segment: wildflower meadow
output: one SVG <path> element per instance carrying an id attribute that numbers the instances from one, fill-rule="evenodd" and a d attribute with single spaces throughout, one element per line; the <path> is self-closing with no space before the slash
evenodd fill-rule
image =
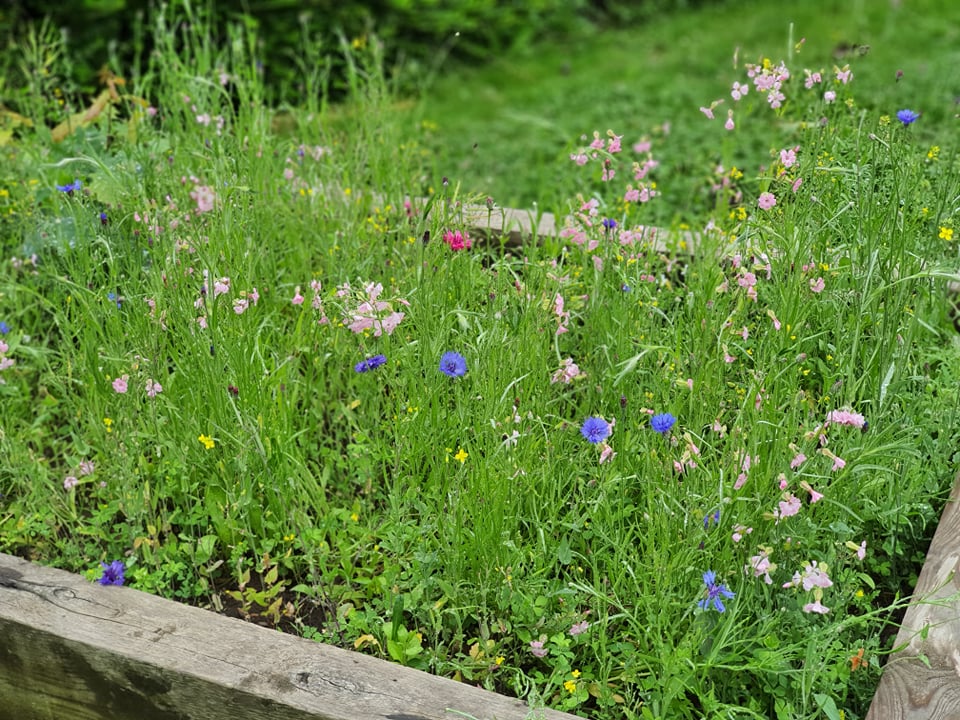
<path id="1" fill-rule="evenodd" d="M 555 208 L 559 232 L 513 244 L 467 222 L 463 206 L 488 200 L 465 192 L 453 169 L 434 174 L 420 121 L 400 109 L 375 36 L 325 48 L 304 37 L 303 104 L 289 110 L 294 130 L 278 131 L 250 25 L 231 26 L 222 44 L 187 4 L 174 4 L 148 21 L 155 47 L 147 66 L 104 78 L 106 96 L 98 112 L 57 83 L 67 56 L 60 37 L 37 26 L 14 51 L 0 127 L 0 550 L 86 574 L 92 582 L 128 586 L 421 669 L 590 718 L 862 718 L 866 713 L 956 469 L 960 352 L 946 288 L 957 277 L 960 188 L 953 113 L 912 102 L 881 108 L 858 95 L 858 59 L 809 59 L 793 35 L 781 56 L 717 57 L 724 78 L 716 93 L 690 102 L 700 143 L 716 150 L 710 163 L 687 170 L 699 187 L 696 206 L 673 206 L 662 157 L 672 141 L 669 122 L 630 136 L 611 123 L 568 138 L 555 171 L 574 192 Z M 324 52 L 344 57 L 349 87 L 343 103 L 327 103 Z M 678 219 L 665 227 L 652 222 L 657 205 Z"/>

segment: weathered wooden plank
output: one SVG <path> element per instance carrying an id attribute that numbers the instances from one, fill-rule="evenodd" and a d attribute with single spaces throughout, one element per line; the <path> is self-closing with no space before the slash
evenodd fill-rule
<path id="1" fill-rule="evenodd" d="M 908 607 L 896 640 L 896 647 L 903 646 L 887 663 L 866 720 L 960 720 L 960 573 L 960 475 L 958 475 L 931 544 L 914 593 L 915 600 Z M 921 658 L 926 657 L 929 667 Z"/>
<path id="2" fill-rule="evenodd" d="M 64 571 L 43 567 L 0 553 L 0 717 L 23 720 L 448 720 L 460 712 L 482 719 L 513 720 L 542 717 L 548 720 L 574 719 L 572 715 L 549 710 L 531 710 L 523 702 L 374 658 L 274 631 L 122 587 L 103 587 Z"/>

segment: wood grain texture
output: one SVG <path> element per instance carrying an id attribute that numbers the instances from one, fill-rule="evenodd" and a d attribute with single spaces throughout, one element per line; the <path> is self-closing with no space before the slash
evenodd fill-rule
<path id="1" fill-rule="evenodd" d="M 122 587 L 102 587 L 65 571 L 41 567 L 0 553 L 0 717 L 21 720 L 451 720 L 460 711 L 481 720 L 574 719 L 572 715 L 546 710 L 532 710 L 519 701 L 367 656 L 274 631 Z"/>
<path id="2" fill-rule="evenodd" d="M 958 475 L 934 536 L 918 580 L 913 600 L 906 612 L 894 646 L 902 648 L 887 662 L 866 720 L 960 720 L 960 568 L 960 475 Z M 926 658 L 929 666 L 921 660 L 921 656 Z"/>

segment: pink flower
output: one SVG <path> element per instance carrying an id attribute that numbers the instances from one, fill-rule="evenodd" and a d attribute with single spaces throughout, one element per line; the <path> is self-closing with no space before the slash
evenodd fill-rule
<path id="1" fill-rule="evenodd" d="M 778 502 L 778 509 L 774 513 L 774 517 L 778 522 L 788 517 L 794 516 L 798 514 L 801 507 L 801 500 L 791 493 L 787 493 L 782 501 Z"/>
<path id="2" fill-rule="evenodd" d="M 800 486 L 809 493 L 810 497 L 809 499 L 811 504 L 816 503 L 824 497 L 821 493 L 817 492 L 809 483 L 805 481 L 801 481 Z"/>
<path id="3" fill-rule="evenodd" d="M 735 123 L 733 117 L 733 110 L 728 110 L 727 114 L 727 118 L 724 124 L 725 129 L 728 131 L 733 131 L 735 128 Z"/>
<path id="4" fill-rule="evenodd" d="M 745 535 L 752 533 L 753 529 L 752 527 L 748 527 L 740 524 L 736 524 L 733 531 L 732 538 L 733 542 L 738 543 L 742 540 Z"/>
<path id="5" fill-rule="evenodd" d="M 582 372 L 572 358 L 567 358 L 563 360 L 559 369 L 555 371 L 551 378 L 551 383 L 561 382 L 567 384 L 578 378 L 585 377 L 585 373 Z"/>
<path id="6" fill-rule="evenodd" d="M 792 193 L 797 193 L 800 188 L 803 182 L 803 177 L 798 177 L 793 183 L 791 187 Z"/>
<path id="7" fill-rule="evenodd" d="M 740 99 L 748 94 L 750 88 L 749 84 L 741 84 L 738 82 L 734 82 L 732 87 L 731 94 L 732 98 L 736 101 L 739 101 Z"/>
<path id="8" fill-rule="evenodd" d="M 295 294 L 291 301 L 292 305 L 302 305 L 305 299 L 301 292 L 300 286 L 296 286 L 295 290 Z"/>
<path id="9" fill-rule="evenodd" d="M 197 211 L 200 213 L 205 213 L 213 210 L 216 199 L 216 195 L 212 187 L 206 186 L 197 186 L 194 190 L 190 192 L 190 197 L 197 203 Z"/>
<path id="10" fill-rule="evenodd" d="M 572 625 L 568 632 L 572 636 L 576 636 L 584 633 L 590 627 L 590 623 L 585 620 L 581 621 Z"/>
<path id="11" fill-rule="evenodd" d="M 95 465 L 93 461 L 87 460 L 82 460 L 79 465 L 78 474 L 81 476 L 85 476 L 89 475 L 93 473 L 95 469 Z"/>
<path id="12" fill-rule="evenodd" d="M 825 614 L 829 612 L 829 608 L 822 605 L 819 599 L 818 599 L 813 602 L 803 605 L 803 611 L 807 613 L 812 613 Z"/>
<path id="13" fill-rule="evenodd" d="M 771 210 L 776 204 L 776 198 L 772 193 L 764 192 L 758 197 L 758 206 L 763 210 Z"/>
<path id="14" fill-rule="evenodd" d="M 63 486 L 65 490 L 69 490 L 76 486 L 79 481 L 77 477 L 73 476 L 67 476 L 63 482 Z"/>
<path id="15" fill-rule="evenodd" d="M 811 292 L 818 294 L 825 289 L 825 280 L 821 277 L 814 279 L 811 278 L 809 282 Z"/>
<path id="16" fill-rule="evenodd" d="M 826 424 L 847 425 L 858 429 L 862 429 L 866 425 L 866 421 L 863 415 L 847 410 L 833 410 L 828 413 L 826 419 Z"/>
<path id="17" fill-rule="evenodd" d="M 152 398 L 163 391 L 162 385 L 151 378 L 148 378 L 146 382 L 146 393 L 148 397 Z"/>
<path id="18" fill-rule="evenodd" d="M 795 471 L 801 464 L 807 460 L 807 456 L 801 452 L 798 452 L 793 458 L 790 463 L 790 468 Z"/>
<path id="19" fill-rule="evenodd" d="M 458 251 L 471 248 L 472 244 L 471 240 L 465 236 L 459 229 L 458 231 L 448 232 L 443 235 L 443 241 L 454 251 Z"/>
<path id="20" fill-rule="evenodd" d="M 823 98 L 825 103 L 829 104 L 833 103 L 836 99 L 836 91 L 829 90 L 824 92 Z"/>
<path id="21" fill-rule="evenodd" d="M 218 297 L 219 295 L 228 293 L 230 289 L 230 277 L 222 277 L 214 281 L 214 298 Z"/>
<path id="22" fill-rule="evenodd" d="M 599 464 L 604 464 L 611 460 L 615 457 L 617 453 L 605 442 L 603 444 L 601 453 L 599 459 Z"/>
<path id="23" fill-rule="evenodd" d="M 770 562 L 769 555 L 769 548 L 760 547 L 760 554 L 751 557 L 748 565 L 744 566 L 745 574 L 749 575 L 752 571 L 754 577 L 763 577 L 764 582 L 769 585 L 774 582 L 768 573 L 777 570 L 777 565 Z"/>
<path id="24" fill-rule="evenodd" d="M 797 160 L 796 152 L 800 148 L 796 145 L 795 147 L 781 150 L 779 154 L 780 161 L 784 168 L 789 168 L 796 164 Z"/>
<path id="25" fill-rule="evenodd" d="M 544 648 L 544 642 L 541 640 L 534 640 L 529 643 L 530 648 L 531 652 L 535 657 L 542 658 L 548 654 L 549 650 L 546 648 Z"/>
<path id="26" fill-rule="evenodd" d="M 585 165 L 588 161 L 588 157 L 584 152 L 579 152 L 574 154 L 570 154 L 569 158 L 573 161 L 579 166 Z"/>
<path id="27" fill-rule="evenodd" d="M 125 394 L 128 389 L 128 375 L 124 373 L 124 375 L 116 379 L 112 382 L 112 386 L 115 392 L 119 394 Z"/>
<path id="28" fill-rule="evenodd" d="M 249 306 L 250 302 L 247 298 L 236 298 L 233 302 L 233 308 L 234 312 L 238 315 L 242 315 L 246 310 Z"/>

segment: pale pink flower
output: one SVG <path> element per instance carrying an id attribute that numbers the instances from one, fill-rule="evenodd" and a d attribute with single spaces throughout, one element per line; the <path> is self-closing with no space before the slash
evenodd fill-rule
<path id="1" fill-rule="evenodd" d="M 803 611 L 807 613 L 812 613 L 825 614 L 829 612 L 829 608 L 822 605 L 819 599 L 816 599 L 814 602 L 805 604 L 803 607 Z"/>
<path id="2" fill-rule="evenodd" d="M 93 461 L 87 460 L 82 460 L 79 465 L 78 474 L 81 476 L 87 476 L 91 474 L 95 471 L 95 465 Z"/>
<path id="3" fill-rule="evenodd" d="M 208 186 L 197 186 L 194 190 L 190 192 L 190 197 L 197 203 L 197 211 L 200 213 L 205 213 L 213 210 L 216 199 L 216 195 L 212 187 Z"/>
<path id="4" fill-rule="evenodd" d="M 229 293 L 230 289 L 230 277 L 223 277 L 214 281 L 214 298 L 215 298 L 223 294 Z"/>
<path id="5" fill-rule="evenodd" d="M 148 397 L 152 398 L 163 391 L 162 385 L 151 378 L 148 378 L 146 382 L 146 393 Z"/>
<path id="6" fill-rule="evenodd" d="M 832 104 L 836 99 L 836 92 L 832 90 L 824 91 L 824 95 L 823 97 L 824 101 L 828 104 Z"/>
<path id="7" fill-rule="evenodd" d="M 578 165 L 581 166 L 585 165 L 588 161 L 588 156 L 582 152 L 577 152 L 579 153 L 570 154 L 569 158 L 573 161 Z"/>
<path id="8" fill-rule="evenodd" d="M 734 100 L 737 101 L 748 94 L 750 88 L 749 84 L 742 84 L 735 81 L 732 86 L 731 95 Z"/>
<path id="9" fill-rule="evenodd" d="M 568 632 L 571 636 L 575 636 L 585 633 L 590 626 L 590 623 L 585 620 L 579 622 L 572 625 Z"/>
<path id="10" fill-rule="evenodd" d="M 236 315 L 242 315 L 246 310 L 249 306 L 249 299 L 245 298 L 238 298 L 234 299 L 233 304 L 233 309 Z"/>
<path id="11" fill-rule="evenodd" d="M 724 128 L 728 131 L 733 131 L 735 128 L 735 123 L 733 117 L 733 110 L 728 110 L 727 114 L 727 118 L 724 124 Z"/>
<path id="12" fill-rule="evenodd" d="M 744 536 L 753 532 L 753 528 L 739 524 L 734 526 L 734 531 L 732 537 L 733 542 L 738 543 L 742 540 Z"/>
<path id="13" fill-rule="evenodd" d="M 803 177 L 798 177 L 793 183 L 791 187 L 792 193 L 797 193 L 800 188 L 803 182 Z"/>
<path id="14" fill-rule="evenodd" d="M 758 207 L 765 211 L 773 208 L 776 204 L 776 198 L 772 193 L 764 192 L 758 197 Z"/>
<path id="15" fill-rule="evenodd" d="M 302 305 L 305 299 L 301 292 L 300 286 L 296 286 L 294 296 L 290 302 L 294 305 Z"/>
<path id="16" fill-rule="evenodd" d="M 72 475 L 65 477 L 63 482 L 63 486 L 65 490 L 69 490 L 76 486 L 79 482 L 78 478 Z"/>
<path id="17" fill-rule="evenodd" d="M 551 378 L 551 383 L 555 383 L 560 382 L 565 383 L 569 383 L 578 378 L 585 377 L 585 375 L 571 358 L 567 358 L 562 361 L 559 369 L 555 371 Z"/>
<path id="18" fill-rule="evenodd" d="M 769 555 L 769 549 L 761 547 L 759 554 L 751 557 L 749 564 L 744 566 L 745 574 L 753 574 L 754 577 L 763 577 L 764 582 L 769 585 L 774 582 L 768 573 L 777 570 L 777 565 L 770 562 Z"/>
<path id="19" fill-rule="evenodd" d="M 786 493 L 784 499 L 778 503 L 778 510 L 774 512 L 774 517 L 778 522 L 788 517 L 794 516 L 799 513 L 801 506 L 801 500 L 791 493 Z"/>
<path id="20" fill-rule="evenodd" d="M 126 373 L 120 377 L 115 379 L 112 383 L 112 386 L 115 392 L 119 394 L 125 394 L 128 389 L 128 381 L 129 377 Z"/>
<path id="21" fill-rule="evenodd" d="M 534 640 L 529 643 L 530 648 L 531 652 L 535 657 L 542 658 L 548 654 L 549 650 L 544 647 L 544 642 L 541 640 Z"/>
<path id="22" fill-rule="evenodd" d="M 611 460 L 615 457 L 617 453 L 604 441 L 599 459 L 599 464 L 604 464 Z"/>
<path id="23" fill-rule="evenodd" d="M 843 84 L 846 84 L 853 79 L 853 74 L 849 67 L 849 65 L 845 65 L 842 69 L 835 68 L 836 75 L 836 79 Z"/>
<path id="24" fill-rule="evenodd" d="M 811 278 L 809 282 L 811 292 L 818 294 L 825 289 L 825 281 L 821 276 L 815 279 Z"/>
<path id="25" fill-rule="evenodd" d="M 796 147 L 781 150 L 779 154 L 780 161 L 784 168 L 789 168 L 796 164 L 797 160 L 797 156 L 796 153 L 800 146 L 794 146 Z"/>
<path id="26" fill-rule="evenodd" d="M 793 458 L 790 463 L 790 468 L 795 471 L 801 464 L 807 460 L 807 456 L 801 452 L 798 452 Z"/>

